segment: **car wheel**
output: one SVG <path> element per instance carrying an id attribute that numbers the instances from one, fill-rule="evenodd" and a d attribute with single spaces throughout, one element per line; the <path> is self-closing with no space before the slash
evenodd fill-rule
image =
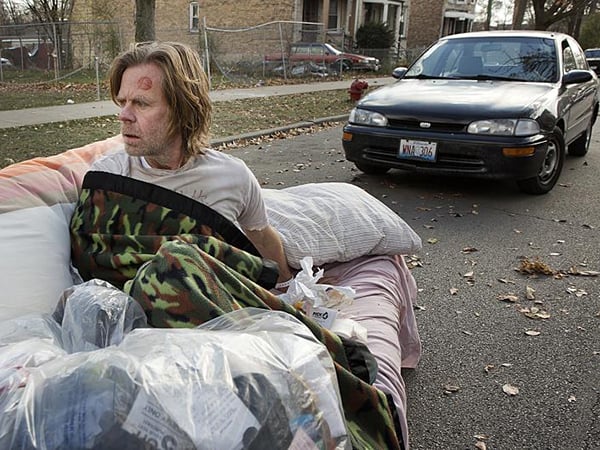
<path id="1" fill-rule="evenodd" d="M 518 185 L 521 191 L 530 194 L 545 194 L 553 188 L 559 177 L 563 166 L 565 155 L 565 145 L 562 131 L 558 128 L 555 128 L 553 133 L 549 139 L 544 159 L 537 175 L 534 177 L 522 180 L 518 180 Z"/>
<path id="2" fill-rule="evenodd" d="M 590 122 L 584 134 L 583 134 L 569 145 L 568 150 L 569 155 L 576 156 L 583 156 L 587 154 L 589 146 L 591 140 L 592 130 L 593 121 L 591 119 Z"/>
<path id="3" fill-rule="evenodd" d="M 361 171 L 366 174 L 373 175 L 382 175 L 388 172 L 390 168 L 380 165 L 373 164 L 362 162 L 354 162 L 355 166 Z"/>

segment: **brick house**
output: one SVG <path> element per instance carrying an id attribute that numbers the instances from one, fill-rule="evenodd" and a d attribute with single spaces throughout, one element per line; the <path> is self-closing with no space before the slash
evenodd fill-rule
<path id="1" fill-rule="evenodd" d="M 273 21 L 311 22 L 324 24 L 327 31 L 327 39 L 343 44 L 352 42 L 357 29 L 364 23 L 371 21 L 387 23 L 394 31 L 399 44 L 404 39 L 408 6 L 408 0 L 283 0 L 267 2 L 256 0 L 201 0 L 197 1 L 181 0 L 156 0 L 156 26 L 157 38 L 164 40 L 170 39 L 191 43 L 197 42 L 199 31 L 204 20 L 209 27 L 232 28 L 250 27 Z M 127 0 L 80 0 L 75 3 L 72 20 L 81 22 L 99 20 L 119 21 L 121 25 L 121 38 L 125 46 L 134 40 L 135 1 Z M 316 40 L 315 28 L 306 27 L 296 30 L 295 40 Z"/>
<path id="2" fill-rule="evenodd" d="M 412 2 L 410 13 L 410 24 L 407 35 L 407 46 L 410 48 L 422 48 L 427 46 L 434 42 L 441 37 L 447 35 L 471 31 L 475 17 L 475 8 L 476 0 L 420 0 Z"/>

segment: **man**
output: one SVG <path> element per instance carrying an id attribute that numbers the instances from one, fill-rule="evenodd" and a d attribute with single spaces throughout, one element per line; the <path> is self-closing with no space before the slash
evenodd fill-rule
<path id="1" fill-rule="evenodd" d="M 95 163 L 91 169 L 127 176 L 167 188 L 205 204 L 238 225 L 263 257 L 276 262 L 279 267 L 279 287 L 283 288 L 292 275 L 286 259 L 278 232 L 269 225 L 259 183 L 244 162 L 236 158 L 208 148 L 211 114 L 208 81 L 196 52 L 181 43 L 155 42 L 138 46 L 116 58 L 111 67 L 109 77 L 111 98 L 121 109 L 119 116 L 125 151 L 108 156 Z"/>

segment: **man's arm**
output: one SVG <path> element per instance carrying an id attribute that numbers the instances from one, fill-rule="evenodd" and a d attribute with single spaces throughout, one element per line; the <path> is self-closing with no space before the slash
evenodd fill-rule
<path id="1" fill-rule="evenodd" d="M 279 272 L 278 283 L 284 282 L 290 280 L 292 277 L 292 273 L 288 265 L 279 234 L 272 226 L 268 225 L 267 227 L 261 230 L 244 230 L 245 234 L 258 250 L 262 257 L 275 261 L 279 267 Z"/>

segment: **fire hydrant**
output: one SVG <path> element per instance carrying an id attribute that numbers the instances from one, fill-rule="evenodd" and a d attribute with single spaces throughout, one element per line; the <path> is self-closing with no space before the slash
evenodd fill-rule
<path id="1" fill-rule="evenodd" d="M 350 97 L 351 101 L 357 101 L 361 98 L 365 91 L 368 87 L 368 82 L 365 80 L 356 78 L 351 84 L 348 90 Z"/>

